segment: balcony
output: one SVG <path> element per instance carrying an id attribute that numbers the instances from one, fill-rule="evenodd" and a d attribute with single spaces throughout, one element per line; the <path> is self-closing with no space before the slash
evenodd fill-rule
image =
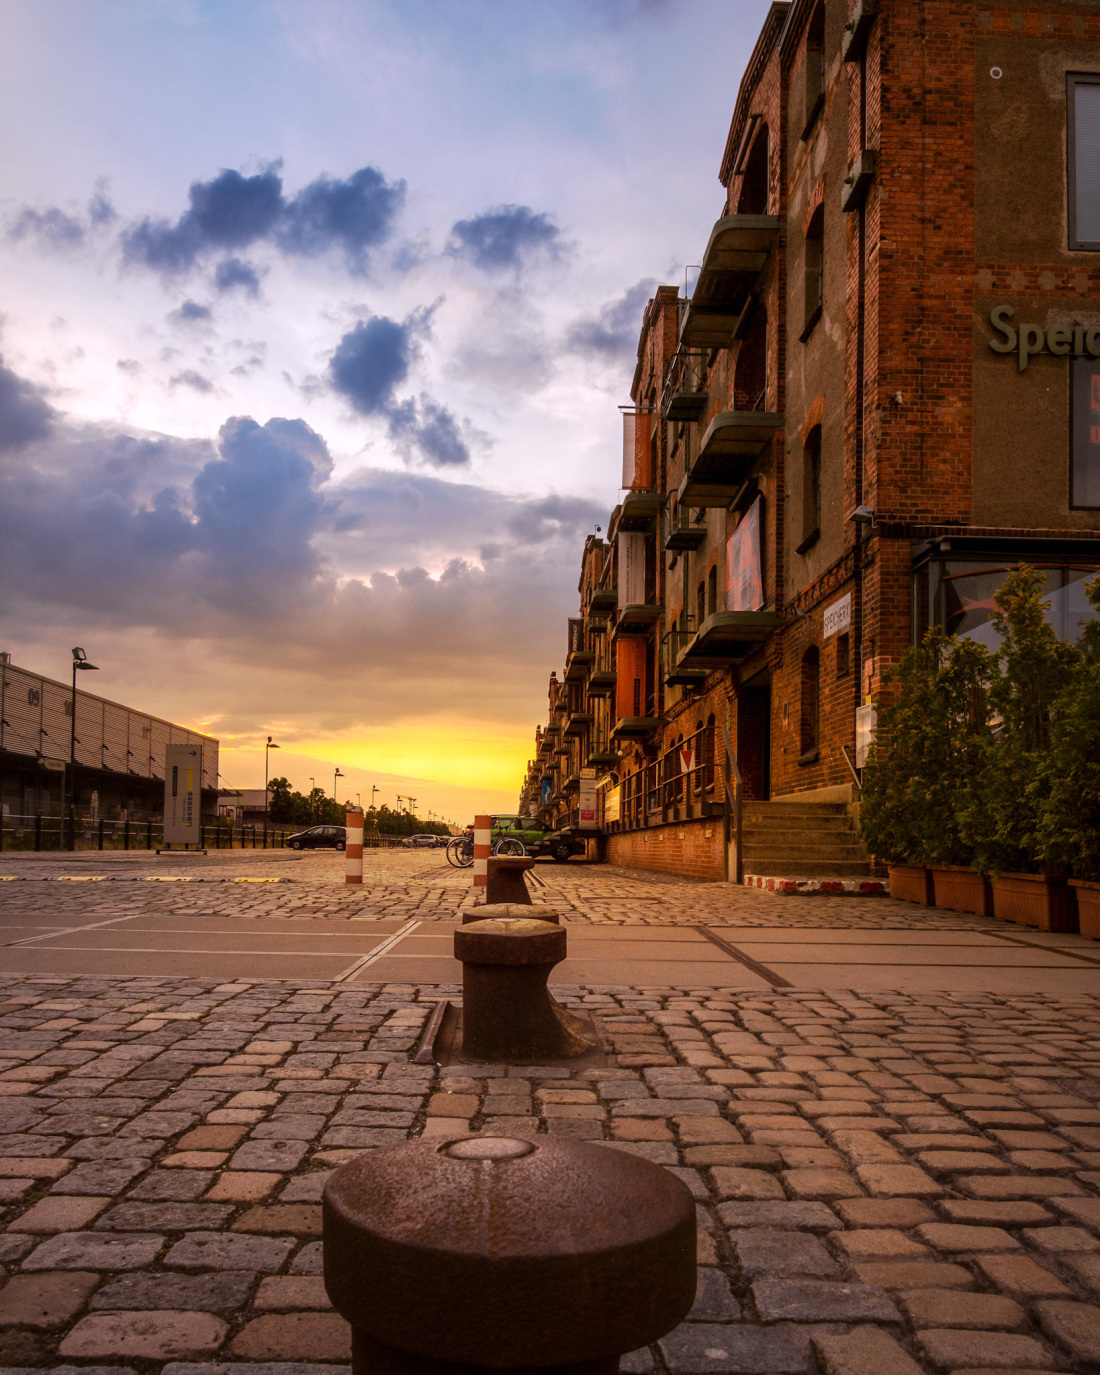
<path id="1" fill-rule="evenodd" d="M 561 730 L 561 723 L 556 721 L 551 720 L 546 727 L 543 734 L 543 743 L 548 736 L 560 734 Z"/>
<path id="2" fill-rule="evenodd" d="M 671 523 L 664 544 L 664 549 L 669 552 L 677 552 L 698 550 L 705 542 L 707 537 L 707 528 L 705 524 L 698 524 L 691 518 L 687 509 L 678 509 L 675 521 Z"/>
<path id="3" fill-rule="evenodd" d="M 660 724 L 660 718 L 653 716 L 645 717 L 627 717 L 618 719 L 612 733 L 613 738 L 644 738 L 656 731 Z"/>
<path id="4" fill-rule="evenodd" d="M 734 215 L 720 219 L 714 226 L 691 299 L 686 304 L 680 327 L 680 344 L 691 348 L 708 349 L 728 347 L 737 327 L 745 304 L 778 239 L 784 221 L 776 216 Z"/>
<path id="5" fill-rule="evenodd" d="M 571 752 L 571 745 L 563 742 L 554 748 L 553 755 L 560 758 L 569 756 Z"/>
<path id="6" fill-rule="evenodd" d="M 618 763 L 620 756 L 618 751 L 612 748 L 608 742 L 601 742 L 593 746 L 587 757 L 586 762 L 587 767 L 611 767 Z"/>
<path id="7" fill-rule="evenodd" d="M 584 733 L 592 723 L 594 718 L 593 713 L 582 711 L 575 711 L 568 716 L 565 726 L 565 736 L 578 736 Z"/>
<path id="8" fill-rule="evenodd" d="M 662 389 L 662 413 L 665 420 L 673 422 L 697 422 L 704 412 L 709 399 L 706 387 L 707 374 L 706 353 L 700 350 L 680 349 L 674 356 L 668 368 Z"/>
<path id="9" fill-rule="evenodd" d="M 639 635 L 650 629 L 659 619 L 663 611 L 663 606 L 659 604 L 632 604 L 621 609 L 614 632 L 615 639 L 624 635 Z"/>
<path id="10" fill-rule="evenodd" d="M 562 696 L 555 704 L 552 709 L 552 714 L 564 717 L 568 710 L 568 705 L 566 700 Z"/>
<path id="11" fill-rule="evenodd" d="M 563 783 L 561 792 L 563 799 L 570 794 L 579 790 L 580 781 L 579 774 L 573 774 Z"/>
<path id="12" fill-rule="evenodd" d="M 613 612 L 617 605 L 617 588 L 597 588 L 592 594 L 589 601 L 589 613 L 600 613 Z"/>
<path id="13" fill-rule="evenodd" d="M 678 505 L 696 508 L 728 507 L 755 464 L 784 426 L 783 415 L 761 411 L 729 411 L 718 414 L 706 429 L 699 451 L 677 493 Z"/>
<path id="14" fill-rule="evenodd" d="M 663 498 L 660 493 L 649 491 L 628 491 L 624 495 L 619 512 L 618 529 L 622 531 L 648 530 L 663 508 Z"/>
<path id="15" fill-rule="evenodd" d="M 779 617 L 771 612 L 726 612 L 715 612 L 705 620 L 697 632 L 689 638 L 677 656 L 676 669 L 707 669 L 732 664 L 744 658 L 760 645 L 779 624 Z"/>
<path id="16" fill-rule="evenodd" d="M 615 690 L 617 676 L 615 670 L 595 670 L 589 676 L 587 686 L 588 698 L 595 698 L 610 696 Z"/>
<path id="17" fill-rule="evenodd" d="M 578 650 L 570 653 L 567 658 L 564 679 L 568 683 L 576 683 L 584 680 L 594 660 L 594 655 L 592 651 Z"/>

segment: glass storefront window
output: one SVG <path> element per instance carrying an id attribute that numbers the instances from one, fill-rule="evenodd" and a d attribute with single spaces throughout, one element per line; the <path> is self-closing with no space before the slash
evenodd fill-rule
<path id="1" fill-rule="evenodd" d="M 1074 508 L 1100 508 L 1100 359 L 1083 358 L 1072 361 L 1072 439 L 1070 505 Z"/>
<path id="2" fill-rule="evenodd" d="M 1001 639 L 993 627 L 994 597 L 1013 565 L 992 566 L 947 559 L 942 565 L 938 622 L 952 635 L 972 638 L 994 650 Z M 1037 566 L 1044 577 L 1044 595 L 1048 600 L 1046 618 L 1060 638 L 1073 642 L 1079 640 L 1084 624 L 1098 617 L 1085 596 L 1085 584 L 1100 575 L 1099 566 Z"/>

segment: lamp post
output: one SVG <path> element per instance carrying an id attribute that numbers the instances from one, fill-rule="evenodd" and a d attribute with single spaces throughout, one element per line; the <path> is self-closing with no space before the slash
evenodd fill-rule
<path id="1" fill-rule="evenodd" d="M 337 765 L 334 772 L 334 781 L 333 800 L 335 806 L 337 794 L 337 779 L 341 777 L 345 776 Z"/>
<path id="2" fill-rule="evenodd" d="M 266 840 L 268 827 L 269 807 L 268 780 L 269 776 L 269 753 L 271 749 L 279 749 L 280 745 L 273 743 L 272 737 L 268 735 L 265 748 L 265 791 L 264 832 L 264 844 L 266 849 Z"/>
<path id="3" fill-rule="evenodd" d="M 69 831 L 67 848 L 75 852 L 75 800 L 76 792 L 75 755 L 76 733 L 76 676 L 78 671 L 98 671 L 98 666 L 90 663 L 83 648 L 73 647 L 72 654 L 71 732 L 70 751 L 71 790 L 69 806 Z M 62 810 L 62 826 L 64 826 L 64 804 Z"/>
<path id="4" fill-rule="evenodd" d="M 372 785 L 371 794 L 371 809 L 374 810 L 374 797 L 376 793 L 380 790 L 377 785 Z"/>

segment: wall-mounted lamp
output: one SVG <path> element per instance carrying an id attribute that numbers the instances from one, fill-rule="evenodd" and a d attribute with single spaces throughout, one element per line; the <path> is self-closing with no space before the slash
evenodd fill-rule
<path id="1" fill-rule="evenodd" d="M 875 513 L 873 509 L 865 505 L 858 505 L 848 518 L 852 522 L 863 525 L 873 525 L 875 520 Z"/>

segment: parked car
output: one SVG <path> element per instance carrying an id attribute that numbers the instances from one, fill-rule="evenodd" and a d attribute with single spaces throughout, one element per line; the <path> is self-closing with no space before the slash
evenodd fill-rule
<path id="1" fill-rule="evenodd" d="M 330 848 L 340 851 L 346 850 L 346 830 L 343 826 L 323 825 L 310 828 L 287 838 L 286 843 L 287 847 L 293 849 L 316 848 Z"/>
<path id="2" fill-rule="evenodd" d="M 422 833 L 405 837 L 402 841 L 402 845 L 407 848 L 434 848 L 447 843 L 449 837 L 432 834 Z"/>

